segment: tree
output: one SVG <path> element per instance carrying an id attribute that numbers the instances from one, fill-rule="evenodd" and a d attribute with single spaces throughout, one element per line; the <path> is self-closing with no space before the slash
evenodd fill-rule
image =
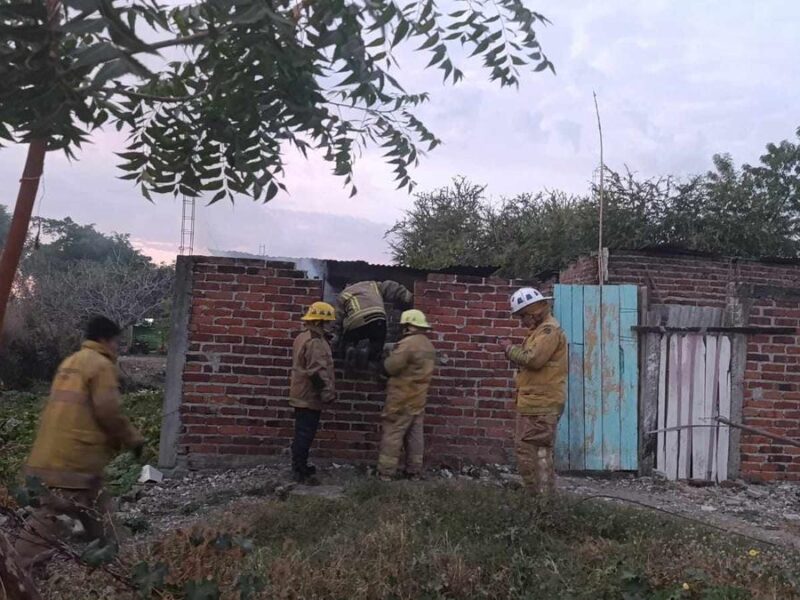
<path id="1" fill-rule="evenodd" d="M 27 258 L 28 263 L 41 263 L 54 266 L 81 260 L 96 262 L 135 263 L 149 263 L 150 259 L 142 254 L 132 246 L 128 235 L 114 233 L 107 235 L 96 230 L 94 224 L 84 225 L 77 224 L 70 218 L 60 219 L 36 219 L 34 224 L 40 226 L 41 236 L 38 240 L 39 246 L 35 251 L 31 248 Z"/>
<path id="2" fill-rule="evenodd" d="M 444 187 L 434 191 L 416 194 L 413 208 L 388 233 L 395 261 L 421 268 L 437 269 L 455 265 L 490 265 L 494 259 L 490 237 L 490 222 L 494 216 L 492 208 L 487 205 L 484 195 L 485 186 L 476 185 L 461 176 L 453 179 L 452 187 Z"/>
<path id="3" fill-rule="evenodd" d="M 0 353 L 0 380 L 20 385 L 35 379 L 48 377 L 61 358 L 78 345 L 85 322 L 93 315 L 102 314 L 118 322 L 123 328 L 138 323 L 145 317 L 157 317 L 165 312 L 174 279 L 174 269 L 170 266 L 158 266 L 131 245 L 127 235 L 114 233 L 109 235 L 97 231 L 93 225 L 81 225 L 68 218 L 62 220 L 40 219 L 42 235 L 37 240 L 29 240 L 15 289 L 15 300 L 9 313 L 5 342 Z"/>
<path id="4" fill-rule="evenodd" d="M 642 180 L 629 170 L 622 173 L 606 170 L 604 238 L 607 247 L 632 249 L 662 245 L 740 257 L 800 257 L 800 145 L 786 141 L 768 146 L 758 165 L 736 167 L 729 155 L 714 155 L 714 169 L 702 175 L 680 179 L 670 176 Z M 485 188 L 459 178 L 453 187 L 418 195 L 411 211 L 389 231 L 395 262 L 415 267 L 426 268 L 465 264 L 499 265 L 501 274 L 529 279 L 544 271 L 561 269 L 573 258 L 596 250 L 599 223 L 596 188 L 587 196 L 571 196 L 559 191 L 520 194 L 495 205 L 486 199 Z"/>
<path id="5" fill-rule="evenodd" d="M 196 196 L 211 191 L 214 201 L 240 193 L 269 201 L 283 188 L 283 151 L 288 144 L 304 152 L 316 148 L 351 187 L 354 157 L 367 143 L 381 146 L 400 187 L 413 185 L 409 172 L 421 153 L 440 142 L 414 114 L 414 109 L 429 98 L 426 93 L 409 93 L 392 74 L 396 67 L 395 49 L 413 44 L 431 57 L 428 66 L 440 69 L 445 81 L 455 83 L 464 77 L 451 51 L 458 45 L 482 59 L 491 79 L 503 86 L 517 86 L 522 68 L 552 69 L 537 40 L 535 27 L 546 19 L 517 0 L 458 0 L 454 11 L 443 14 L 432 0 L 411 0 L 400 7 L 392 0 L 314 2 L 309 0 L 203 0 L 167 8 L 151 0 L 42 0 L 0 6 L 6 26 L 0 29 L 0 138 L 31 143 L 18 199 L 17 225 L 0 261 L 0 324 L 42 170 L 45 148 L 60 149 L 72 156 L 95 128 L 111 119 L 117 128 L 131 131 L 127 151 L 121 154 L 124 178 L 134 180 L 146 197 L 160 192 Z"/>

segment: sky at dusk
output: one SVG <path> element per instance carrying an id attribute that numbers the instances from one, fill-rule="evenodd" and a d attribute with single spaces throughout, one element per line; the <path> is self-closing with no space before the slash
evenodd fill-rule
<path id="1" fill-rule="evenodd" d="M 430 91 L 432 101 L 417 113 L 444 142 L 413 173 L 421 191 L 441 187 L 457 174 L 486 185 L 493 199 L 553 187 L 580 194 L 587 189 L 598 160 L 598 144 L 592 92 L 598 94 L 604 129 L 606 163 L 613 169 L 628 167 L 644 176 L 698 173 L 710 168 L 713 153 L 729 152 L 738 163 L 756 161 L 767 143 L 792 137 L 800 122 L 800 35 L 800 3 L 795 0 L 755 2 L 748 0 L 706 1 L 621 0 L 552 2 L 529 0 L 528 6 L 546 15 L 553 23 L 540 31 L 540 41 L 558 73 L 529 74 L 517 91 L 491 85 L 477 62 L 461 62 L 467 80 L 455 87 L 442 86 L 440 73 L 424 70 L 422 58 L 403 52 L 399 79 L 410 92 Z M 234 206 L 224 201 L 210 207 L 198 202 L 195 253 L 218 249 L 258 253 L 263 246 L 269 255 L 391 261 L 384 234 L 414 201 L 405 191 L 397 191 L 377 149 L 366 153 L 355 165 L 359 194 L 353 198 L 323 160 L 289 153 L 286 183 L 290 192 L 263 206 L 243 198 Z M 130 233 L 135 244 L 157 260 L 173 260 L 179 244 L 181 200 L 163 196 L 150 205 L 130 183 L 118 179 L 113 152 L 124 150 L 124 135 L 111 130 L 97 133 L 74 164 L 58 153 L 47 155 L 43 196 L 35 212 L 54 219 L 69 216 L 81 223 L 95 223 L 100 231 Z M 0 149 L 1 204 L 13 205 L 25 150 L 23 146 Z"/>

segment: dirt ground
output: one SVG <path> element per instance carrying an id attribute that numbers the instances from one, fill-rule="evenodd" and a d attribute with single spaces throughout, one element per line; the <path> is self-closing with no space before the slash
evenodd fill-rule
<path id="1" fill-rule="evenodd" d="M 573 501 L 591 501 L 641 505 L 660 511 L 665 511 L 770 544 L 800 548 L 800 484 L 786 483 L 767 485 L 755 485 L 738 482 L 725 486 L 696 487 L 680 482 L 670 482 L 656 478 L 567 476 L 559 478 L 559 488 Z M 337 496 L 348 482 L 368 476 L 367 469 L 333 463 L 321 466 L 320 473 L 321 486 L 314 488 L 296 486 L 290 482 L 288 464 L 280 459 L 258 467 L 212 473 L 190 473 L 181 478 L 167 479 L 162 483 L 139 486 L 119 500 L 122 521 L 138 522 L 155 533 L 192 523 L 211 511 L 223 510 L 226 505 L 235 500 L 275 495 L 304 494 Z M 459 473 L 444 469 L 429 471 L 428 478 L 459 478 L 477 480 L 486 485 L 501 486 L 520 486 L 520 479 L 509 466 L 492 465 L 487 467 L 465 467 Z"/>

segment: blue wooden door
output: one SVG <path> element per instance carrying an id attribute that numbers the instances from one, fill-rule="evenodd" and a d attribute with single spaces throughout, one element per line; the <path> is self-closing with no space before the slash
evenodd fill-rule
<path id="1" fill-rule="evenodd" d="M 610 286 L 555 285 L 554 311 L 566 334 L 569 346 L 568 400 L 558 426 L 556 442 L 556 467 L 563 471 L 603 471 L 636 470 L 638 466 L 638 340 L 633 328 L 638 322 L 638 288 L 632 285 Z"/>

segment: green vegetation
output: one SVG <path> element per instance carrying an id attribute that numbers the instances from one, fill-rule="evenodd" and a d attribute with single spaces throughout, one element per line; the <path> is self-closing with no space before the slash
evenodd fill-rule
<path id="1" fill-rule="evenodd" d="M 103 315 L 117 322 L 123 328 L 141 322 L 145 317 L 152 318 L 161 326 L 169 314 L 170 295 L 174 274 L 173 266 L 156 265 L 146 256 L 132 246 L 128 235 L 115 233 L 107 234 L 97 231 L 93 225 L 81 225 L 67 218 L 61 220 L 51 219 L 35 219 L 35 238 L 32 232 L 26 245 L 19 276 L 21 282 L 9 307 L 0 350 L 0 388 L 21 389 L 40 380 L 50 380 L 59 361 L 78 348 L 84 325 L 92 316 Z M 160 341 L 147 346 L 150 351 L 156 351 L 162 346 Z M 0 211 L 0 229 L 4 223 Z"/>
<path id="2" fill-rule="evenodd" d="M 683 179 L 670 176 L 644 180 L 629 172 L 623 174 L 607 170 L 605 190 L 604 245 L 613 249 L 633 249 L 661 245 L 738 257 L 800 258 L 800 129 L 797 140 L 768 144 L 757 165 L 736 166 L 729 155 L 715 155 L 713 171 Z M 598 189 L 587 195 L 571 195 L 558 191 L 519 194 L 496 204 L 488 195 L 485 187 L 457 177 L 451 186 L 418 194 L 413 208 L 390 231 L 394 259 L 397 263 L 419 268 L 439 268 L 456 265 L 500 266 L 502 274 L 530 279 L 544 271 L 560 269 L 577 256 L 598 251 Z"/>
<path id="3" fill-rule="evenodd" d="M 396 3 L 389 0 L 322 2 L 252 0 L 179 2 L 65 0 L 56 27 L 48 27 L 45 2 L 3 4 L 0 47 L 9 48 L 0 67 L 0 142 L 46 138 L 50 147 L 74 155 L 94 130 L 108 121 L 129 132 L 126 152 L 121 153 L 123 178 L 135 181 L 148 199 L 152 193 L 197 196 L 210 191 L 214 201 L 243 194 L 269 201 L 282 189 L 287 146 L 305 153 L 316 150 L 348 184 L 352 184 L 353 163 L 366 145 L 379 146 L 399 186 L 411 186 L 409 171 L 423 153 L 440 143 L 415 114 L 429 94 L 408 92 L 396 78 L 400 48 L 422 53 L 429 66 L 438 70 L 448 85 L 465 78 L 459 63 L 482 63 L 485 77 L 502 86 L 517 86 L 527 73 L 553 69 L 538 41 L 537 30 L 548 21 L 520 0 L 461 0 L 448 3 L 446 12 L 430 0 Z"/>
<path id="4" fill-rule="evenodd" d="M 42 402 L 42 396 L 34 393 L 8 393 L 0 394 L 0 487 L 14 487 L 21 469 L 33 443 Z M 162 397 L 161 392 L 151 391 L 138 391 L 123 396 L 123 404 L 125 411 L 145 437 L 150 452 L 157 452 L 159 441 Z M 121 453 L 109 466 L 106 474 L 108 487 L 114 494 L 122 494 L 129 490 L 138 477 L 141 467 L 130 453 Z"/>
<path id="5" fill-rule="evenodd" d="M 181 599 L 255 598 L 376 600 L 381 599 L 534 599 L 715 600 L 800 598 L 800 563 L 797 555 L 788 550 L 759 547 L 646 511 L 564 497 L 548 506 L 535 503 L 523 490 L 504 489 L 471 481 L 385 484 L 359 479 L 338 499 L 290 496 L 287 500 L 233 503 L 217 519 L 206 519 L 191 529 L 172 532 L 148 546 L 123 555 L 121 565 L 135 573 L 134 580 L 146 586 L 156 581 L 157 597 Z M 100 595 L 112 581 L 94 577 L 78 600 Z M 69 579 L 49 582 L 49 597 L 56 598 Z M 116 598 L 133 598 L 120 590 Z M 198 594 L 201 582 L 207 595 Z"/>

